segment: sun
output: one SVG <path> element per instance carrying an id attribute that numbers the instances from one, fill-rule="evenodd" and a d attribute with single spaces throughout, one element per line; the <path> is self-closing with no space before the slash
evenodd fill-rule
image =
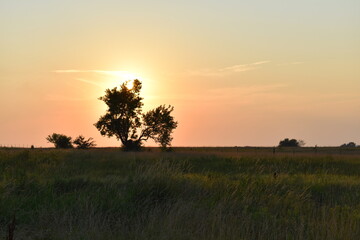
<path id="1" fill-rule="evenodd" d="M 133 88 L 133 80 L 138 79 L 142 84 L 141 92 L 141 96 L 145 98 L 145 99 L 150 98 L 151 98 L 151 90 L 154 85 L 153 83 L 154 83 L 152 79 L 147 74 L 145 77 L 145 73 L 141 72 L 128 71 L 122 70 L 98 70 L 95 72 L 103 75 L 101 85 L 103 89 L 112 89 L 116 87 L 119 89 L 120 85 L 121 86 L 124 82 L 129 90 Z"/>
<path id="2" fill-rule="evenodd" d="M 139 74 L 134 73 L 126 71 L 114 71 L 113 75 L 125 81 L 130 80 L 138 79 L 141 80 L 138 78 L 142 78 L 139 75 Z"/>
<path id="3" fill-rule="evenodd" d="M 107 87 L 117 87 L 121 84 L 125 82 L 128 82 L 127 85 L 128 88 L 132 88 L 133 80 L 136 79 L 140 80 L 141 82 L 143 79 L 143 77 L 136 73 L 131 72 L 127 71 L 106 71 L 106 74 L 111 76 L 108 83 L 110 86 Z"/>
<path id="4" fill-rule="evenodd" d="M 143 82 L 144 79 L 140 74 L 128 71 L 118 71 L 112 70 L 114 71 L 99 71 L 97 72 L 106 75 L 103 84 L 105 88 L 109 88 L 111 89 L 115 87 L 119 87 L 121 84 L 126 83 L 126 86 L 130 89 L 132 88 L 133 80 L 137 79 Z"/>

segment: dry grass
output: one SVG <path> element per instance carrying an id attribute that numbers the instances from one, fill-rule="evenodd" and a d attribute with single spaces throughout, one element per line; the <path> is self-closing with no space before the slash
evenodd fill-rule
<path id="1" fill-rule="evenodd" d="M 360 155 L 354 154 L 333 155 L 325 152 L 319 154 L 283 152 L 274 155 L 266 149 L 242 149 L 237 152 L 230 148 L 216 151 L 196 151 L 192 149 L 178 149 L 172 153 L 149 152 L 133 153 L 122 153 L 115 149 L 109 150 L 96 149 L 88 151 L 74 150 L 0 150 L 0 213 L 0 228 L 2 237 L 6 235 L 6 227 L 14 213 L 17 219 L 15 239 L 356 239 L 360 234 Z"/>

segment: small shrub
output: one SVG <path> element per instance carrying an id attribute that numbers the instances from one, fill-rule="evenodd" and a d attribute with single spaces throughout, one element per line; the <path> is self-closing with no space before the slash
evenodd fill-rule
<path id="1" fill-rule="evenodd" d="M 96 146 L 95 142 L 94 142 L 92 137 L 91 139 L 91 137 L 86 140 L 84 136 L 80 135 L 74 140 L 73 144 L 74 143 L 77 147 L 79 149 L 88 149 Z"/>

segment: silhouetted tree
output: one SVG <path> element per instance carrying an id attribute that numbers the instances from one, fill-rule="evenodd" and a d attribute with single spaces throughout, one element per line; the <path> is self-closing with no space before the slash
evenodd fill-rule
<path id="1" fill-rule="evenodd" d="M 145 142 L 148 138 L 152 138 L 155 142 L 159 143 L 163 150 L 168 150 L 168 148 L 171 144 L 172 138 L 171 134 L 173 129 L 177 128 L 177 121 L 176 123 L 171 115 L 170 115 L 174 108 L 170 106 L 161 105 L 155 109 L 149 111 L 143 115 L 143 121 L 144 129 L 141 134 L 139 140 L 145 140 Z"/>
<path id="2" fill-rule="evenodd" d="M 54 144 L 55 148 L 73 148 L 71 141 L 72 138 L 62 134 L 53 133 L 52 135 L 47 135 L 49 136 L 45 139 L 49 142 Z"/>
<path id="3" fill-rule="evenodd" d="M 173 130 L 177 127 L 177 123 L 171 114 L 174 108 L 171 106 L 162 105 L 144 114 L 142 113 L 143 99 L 140 95 L 142 84 L 139 80 L 134 79 L 132 89 L 126 86 L 127 82 L 122 84 L 119 89 L 115 88 L 105 90 L 105 96 L 98 98 L 105 102 L 108 107 L 105 115 L 101 116 L 98 122 L 94 124 L 103 136 L 113 137 L 114 136 L 119 140 L 120 140 L 125 151 L 135 151 L 140 150 L 143 141 L 146 141 L 150 138 L 159 143 L 162 148 L 165 149 L 171 145 L 172 138 L 171 135 Z"/>
<path id="4" fill-rule="evenodd" d="M 295 139 L 293 139 L 285 138 L 285 139 L 279 142 L 279 147 L 300 147 L 305 145 L 305 142 L 303 140 L 299 140 L 299 141 Z"/>
<path id="5" fill-rule="evenodd" d="M 84 136 L 80 135 L 72 142 L 77 146 L 78 149 L 88 149 L 96 146 L 95 141 L 94 143 L 93 138 L 91 138 L 91 137 L 86 140 Z"/>
<path id="6" fill-rule="evenodd" d="M 348 142 L 350 143 L 345 144 L 347 143 L 342 144 L 340 147 L 356 147 L 356 143 L 352 142 Z"/>

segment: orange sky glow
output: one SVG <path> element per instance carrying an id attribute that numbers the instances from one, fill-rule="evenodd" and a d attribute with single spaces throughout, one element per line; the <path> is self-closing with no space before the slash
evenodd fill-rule
<path id="1" fill-rule="evenodd" d="M 139 79 L 143 82 L 144 112 L 162 104 L 169 104 L 175 106 L 174 115 L 179 124 L 174 133 L 173 146 L 276 146 L 283 137 L 303 139 L 307 146 L 335 146 L 352 141 L 360 143 L 360 2 L 355 0 L 341 1 L 296 1 L 226 1 L 183 1 L 176 3 L 165 1 L 136 1 L 126 3 L 114 0 L 96 1 L 18 1 L 0 1 L 0 115 L 0 145 L 49 147 L 45 137 L 55 132 L 77 137 L 80 133 L 86 137 L 93 137 L 100 147 L 121 145 L 116 139 L 103 137 L 93 125 L 106 110 L 105 104 L 98 99 L 109 88 L 115 87 L 128 80 Z M 146 146 L 155 146 L 154 142 L 147 142 Z"/>

